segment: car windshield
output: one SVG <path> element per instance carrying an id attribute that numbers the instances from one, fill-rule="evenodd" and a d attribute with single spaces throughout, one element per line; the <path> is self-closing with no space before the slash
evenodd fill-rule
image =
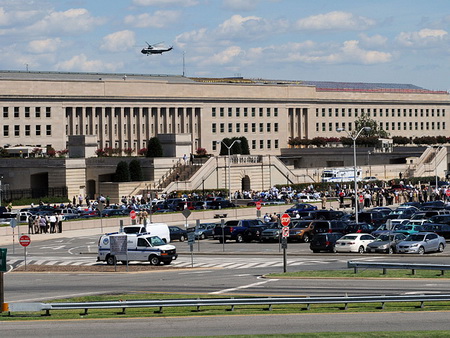
<path id="1" fill-rule="evenodd" d="M 347 235 L 341 238 L 343 240 L 353 240 L 357 238 L 357 236 L 351 236 Z"/>
<path id="2" fill-rule="evenodd" d="M 401 230 L 412 230 L 413 228 L 413 226 L 409 226 L 406 225 L 402 226 L 398 229 Z"/>
<path id="3" fill-rule="evenodd" d="M 150 244 L 153 246 L 159 246 L 167 244 L 162 240 L 162 239 L 157 236 L 152 236 L 154 237 L 150 237 Z"/>
<path id="4" fill-rule="evenodd" d="M 406 238 L 405 241 L 423 241 L 425 237 L 425 235 L 415 234 L 413 235 L 411 235 Z"/>
<path id="5" fill-rule="evenodd" d="M 389 235 L 386 235 L 385 234 L 378 236 L 376 239 L 376 241 L 389 241 Z"/>

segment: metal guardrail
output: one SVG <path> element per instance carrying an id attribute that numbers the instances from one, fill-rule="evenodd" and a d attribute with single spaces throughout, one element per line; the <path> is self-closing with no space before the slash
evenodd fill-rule
<path id="1" fill-rule="evenodd" d="M 395 263 L 365 262 L 347 261 L 347 268 L 354 268 L 354 273 L 357 273 L 359 268 L 370 269 L 383 269 L 383 274 L 387 274 L 387 269 L 404 269 L 411 270 L 414 276 L 416 270 L 440 270 L 442 275 L 444 275 L 444 271 L 450 270 L 450 265 L 432 264 L 405 263 Z"/>
<path id="2" fill-rule="evenodd" d="M 309 310 L 311 304 L 344 304 L 344 310 L 347 310 L 348 304 L 365 303 L 380 303 L 383 310 L 386 302 L 420 302 L 423 309 L 425 302 L 435 302 L 450 301 L 450 294 L 446 295 L 404 295 L 382 296 L 351 296 L 329 297 L 274 297 L 252 298 L 184 299 L 160 300 L 145 300 L 90 302 L 66 303 L 10 303 L 6 311 L 13 312 L 31 312 L 46 311 L 46 315 L 50 316 L 50 311 L 59 310 L 68 310 L 81 309 L 85 311 L 79 315 L 87 315 L 89 309 L 122 309 L 122 315 L 127 308 L 158 308 L 157 313 L 162 313 L 163 307 L 196 307 L 199 312 L 200 307 L 211 306 L 222 306 L 229 307 L 232 312 L 236 306 L 252 305 L 251 306 L 262 305 L 268 305 L 268 310 L 272 310 L 272 305 L 306 305 L 306 309 Z"/>

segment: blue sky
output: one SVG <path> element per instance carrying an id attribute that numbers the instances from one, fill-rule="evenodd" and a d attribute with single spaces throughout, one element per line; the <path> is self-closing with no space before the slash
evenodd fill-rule
<path id="1" fill-rule="evenodd" d="M 183 71 L 183 53 L 185 58 L 185 75 L 195 77 L 227 77 L 238 76 L 269 79 L 407 83 L 438 90 L 450 90 L 450 0 L 413 1 L 405 0 L 151 0 L 0 0 L 0 69 L 9 70 L 54 71 L 89 72 L 107 72 L 181 75 Z M 175 47 L 172 51 L 161 55 L 146 56 L 140 53 L 146 41 Z"/>

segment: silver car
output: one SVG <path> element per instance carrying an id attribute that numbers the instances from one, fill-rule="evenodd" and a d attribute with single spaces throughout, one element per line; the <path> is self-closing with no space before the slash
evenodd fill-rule
<path id="1" fill-rule="evenodd" d="M 400 233 L 386 233 L 378 236 L 375 241 L 368 244 L 366 250 L 368 253 L 373 252 L 392 253 L 396 252 L 396 247 L 399 242 L 405 240 L 406 236 Z"/>
<path id="2" fill-rule="evenodd" d="M 442 252 L 446 246 L 446 242 L 444 238 L 440 236 L 433 232 L 420 232 L 418 233 L 409 235 L 405 240 L 398 243 L 397 246 L 397 253 L 412 253 L 423 254 L 426 252 Z"/>

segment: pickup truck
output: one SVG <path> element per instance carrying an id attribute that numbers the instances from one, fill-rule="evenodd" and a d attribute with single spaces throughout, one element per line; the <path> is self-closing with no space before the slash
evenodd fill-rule
<path id="1" fill-rule="evenodd" d="M 17 213 L 9 212 L 7 208 L 3 206 L 0 206 L 0 219 L 8 219 L 15 218 L 17 217 Z"/>
<path id="2" fill-rule="evenodd" d="M 265 223 L 258 219 L 243 219 L 241 220 L 230 220 L 225 223 L 223 229 L 221 224 L 216 225 L 213 231 L 213 238 L 217 240 L 221 243 L 225 242 L 228 240 L 234 240 L 238 243 L 242 243 L 244 240 L 244 233 L 246 229 L 252 226 L 259 225 L 264 225 Z"/>

